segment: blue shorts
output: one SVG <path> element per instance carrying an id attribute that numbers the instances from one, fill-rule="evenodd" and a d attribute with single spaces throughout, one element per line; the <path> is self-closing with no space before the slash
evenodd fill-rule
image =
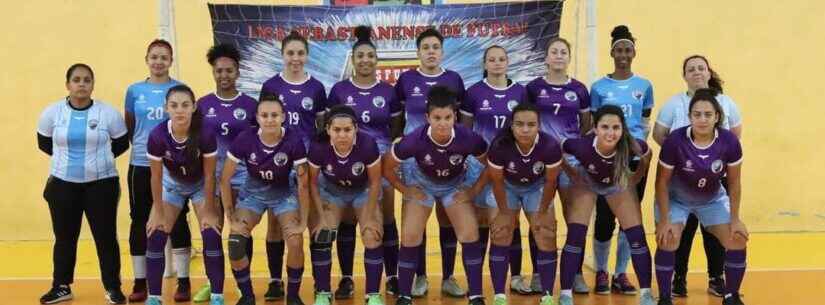
<path id="1" fill-rule="evenodd" d="M 524 186 L 518 185 L 514 185 L 505 180 L 505 191 L 507 199 L 507 207 L 512 210 L 522 209 L 527 213 L 533 213 L 538 212 L 540 206 L 540 202 L 543 195 L 544 179 L 541 179 L 530 185 Z M 497 202 L 492 192 L 490 192 L 486 198 L 487 205 L 493 207 L 497 207 Z"/>
<path id="2" fill-rule="evenodd" d="M 349 207 L 361 208 L 368 200 L 369 187 L 365 187 L 362 189 L 349 189 L 340 187 L 337 185 L 328 181 L 323 175 L 320 175 L 318 179 L 319 192 L 321 199 L 342 208 Z M 378 203 L 380 206 L 381 190 L 379 187 L 378 193 L 379 191 Z"/>
<path id="3" fill-rule="evenodd" d="M 582 165 L 577 164 L 572 167 L 577 171 L 578 175 L 584 178 L 585 187 L 598 195 L 605 196 L 610 196 L 621 192 L 626 189 L 613 184 L 606 186 L 591 180 L 591 178 Z M 567 174 L 562 171 L 558 178 L 558 188 L 570 188 L 575 182 Z"/>
<path id="4" fill-rule="evenodd" d="M 187 200 L 191 201 L 193 205 L 197 205 L 201 204 L 205 201 L 204 190 L 204 183 L 203 179 L 194 183 L 189 183 L 181 182 L 170 176 L 164 171 L 162 186 L 163 186 L 162 200 L 167 203 L 180 209 L 182 209 Z"/>
<path id="5" fill-rule="evenodd" d="M 289 191 L 284 192 L 280 192 L 272 190 L 261 192 L 251 192 L 246 188 L 241 188 L 237 201 L 236 208 L 241 208 L 249 210 L 259 215 L 263 214 L 267 209 L 277 216 L 289 212 L 298 211 L 299 207 L 297 196 L 297 188 L 290 187 Z"/>
<path id="6" fill-rule="evenodd" d="M 670 208 L 669 219 L 671 223 L 675 223 L 685 224 L 687 219 L 690 214 L 694 214 L 702 225 L 706 227 L 722 224 L 726 224 L 730 223 L 730 201 L 728 196 L 724 192 L 719 195 L 707 203 L 698 205 L 686 203 L 670 195 Z M 658 209 L 658 205 L 654 205 L 654 214 L 657 220 L 660 217 Z"/>
<path id="7" fill-rule="evenodd" d="M 248 177 L 248 173 L 246 168 L 243 163 L 237 163 L 236 166 L 235 171 L 230 181 L 231 188 L 234 190 L 240 190 L 241 187 L 245 182 Z M 221 192 L 220 187 L 222 171 L 223 171 L 223 164 L 217 164 L 216 171 L 216 182 L 215 195 L 220 196 Z"/>
<path id="8" fill-rule="evenodd" d="M 409 202 L 429 207 L 433 206 L 437 199 L 445 208 L 450 206 L 454 201 L 454 197 L 459 190 L 471 187 L 478 179 L 481 173 L 480 167 L 474 166 L 467 166 L 463 174 L 448 182 L 437 182 L 432 180 L 423 173 L 414 162 L 411 167 L 407 169 L 409 173 L 405 173 L 405 184 L 412 186 L 416 186 L 420 188 L 427 197 L 423 200 L 416 200 L 408 199 Z M 475 160 L 474 156 L 467 159 Z"/>

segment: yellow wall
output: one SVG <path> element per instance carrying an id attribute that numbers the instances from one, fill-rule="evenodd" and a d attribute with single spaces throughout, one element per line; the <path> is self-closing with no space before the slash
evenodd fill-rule
<path id="1" fill-rule="evenodd" d="M 634 70 L 653 81 L 657 106 L 685 87 L 680 76 L 681 60 L 689 54 L 704 53 L 727 82 L 726 91 L 739 103 L 745 122 L 744 216 L 753 231 L 784 231 L 825 230 L 825 193 L 818 182 L 825 180 L 825 158 L 815 158 L 819 114 L 825 113 L 825 108 L 814 91 L 820 85 L 819 76 L 825 69 L 825 60 L 818 54 L 825 46 L 819 31 L 825 24 L 821 17 L 825 4 L 817 1 L 796 2 L 792 5 L 777 5 L 775 1 L 730 2 L 724 1 L 647 1 L 598 1 L 599 71 L 606 74 L 613 67 L 607 52 L 610 28 L 618 23 L 628 24 L 638 40 Z M 47 104 L 67 94 L 63 85 L 65 69 L 74 62 L 89 63 L 96 71 L 96 97 L 122 109 L 124 91 L 129 84 L 146 76 L 143 58 L 146 43 L 157 35 L 157 1 L 116 1 L 79 0 L 75 1 L 16 1 L 5 5 L 9 14 L 0 20 L 0 28 L 4 29 L 2 55 L 5 68 L 0 79 L 0 93 L 7 107 L 0 115 L 0 125 L 5 141 L 0 148 L 0 239 L 52 239 L 47 207 L 41 196 L 43 184 L 48 172 L 48 158 L 36 149 L 35 131 L 38 115 Z M 211 25 L 205 1 L 176 1 L 178 49 L 174 52 L 180 65 L 180 78 L 202 94 L 214 87 L 204 53 L 212 43 Z M 570 0 L 565 3 L 561 34 L 581 46 L 575 38 L 575 12 L 580 0 Z M 128 203 L 124 179 L 119 218 L 119 237 L 128 237 Z M 292 1 L 246 1 L 250 3 L 272 3 L 311 4 L 317 1 L 296 0 Z M 120 157 L 119 169 L 125 177 L 127 157 Z M 585 63 L 581 57 L 575 75 L 584 75 Z M 644 209 L 649 216 L 653 201 L 647 199 Z M 582 4 L 580 26 L 584 26 L 584 9 Z M 799 216 L 781 216 L 781 212 L 790 212 Z M 575 56 L 587 54 L 583 46 Z"/>

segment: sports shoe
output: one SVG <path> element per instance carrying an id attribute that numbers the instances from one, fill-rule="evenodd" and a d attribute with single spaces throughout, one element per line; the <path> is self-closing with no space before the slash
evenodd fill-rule
<path id="1" fill-rule="evenodd" d="M 479 296 L 479 297 L 474 298 L 469 300 L 468 304 L 471 305 L 485 305 L 484 298 Z"/>
<path id="2" fill-rule="evenodd" d="M 206 302 L 211 300 L 211 287 L 209 283 L 208 282 L 200 288 L 199 289 L 192 297 L 192 301 L 197 303 Z"/>
<path id="3" fill-rule="evenodd" d="M 639 305 L 656 305 L 656 302 L 652 295 L 650 291 L 649 290 L 640 294 Z"/>
<path id="4" fill-rule="evenodd" d="M 563 294 L 559 296 L 559 305 L 574 305 L 573 301 L 572 296 L 568 296 Z"/>
<path id="5" fill-rule="evenodd" d="M 147 290 L 146 283 L 146 279 L 136 280 L 135 281 L 132 292 L 128 297 L 128 303 L 141 303 L 146 301 L 148 295 Z"/>
<path id="6" fill-rule="evenodd" d="M 105 296 L 106 299 L 109 304 L 125 304 L 126 302 L 126 298 L 119 288 L 114 288 L 116 289 L 110 289 L 106 291 Z"/>
<path id="7" fill-rule="evenodd" d="M 187 302 L 191 300 L 191 287 L 189 281 L 183 281 L 179 279 L 175 294 L 174 295 L 174 302 Z"/>
<path id="8" fill-rule="evenodd" d="M 149 296 L 146 301 L 145 304 L 146 305 L 162 305 L 162 301 L 160 297 L 158 296 Z"/>
<path id="9" fill-rule="evenodd" d="M 70 287 L 67 285 L 61 285 L 57 286 L 54 286 L 45 294 L 40 298 L 40 304 L 53 304 L 65 301 L 71 300 L 73 297 Z"/>
<path id="10" fill-rule="evenodd" d="M 604 295 L 609 294 L 611 290 L 610 286 L 608 273 L 604 271 L 597 271 L 595 279 L 595 293 Z"/>
<path id="11" fill-rule="evenodd" d="M 369 295 L 368 294 L 365 302 L 366 305 L 384 305 L 383 299 L 382 298 L 380 294 L 374 293 Z"/>
<path id="12" fill-rule="evenodd" d="M 744 305 L 743 301 L 741 300 L 741 296 L 737 294 L 730 294 L 732 295 L 725 296 L 723 300 L 723 305 Z"/>
<path id="13" fill-rule="evenodd" d="M 674 297 L 687 297 L 686 278 L 681 277 L 677 276 L 674 276 L 672 283 L 672 287 L 671 296 Z"/>
<path id="14" fill-rule="evenodd" d="M 460 287 L 456 279 L 452 276 L 443 280 L 441 284 L 441 292 L 446 295 L 451 297 L 462 298 L 466 295 L 466 291 Z"/>
<path id="15" fill-rule="evenodd" d="M 255 303 L 256 301 L 254 296 L 252 295 L 242 295 L 236 304 L 237 305 L 255 305 Z"/>
<path id="16" fill-rule="evenodd" d="M 614 293 L 628 295 L 635 295 L 637 292 L 636 288 L 632 284 L 627 277 L 625 273 L 621 273 L 612 277 L 611 290 Z"/>
<path id="17" fill-rule="evenodd" d="M 416 276 L 414 281 L 413 286 L 411 291 L 412 297 L 421 297 L 427 294 L 428 288 L 428 281 L 426 277 L 424 276 Z"/>
<path id="18" fill-rule="evenodd" d="M 542 289 L 541 282 L 539 274 L 535 273 L 534 273 L 531 278 L 530 284 L 529 287 L 532 293 L 541 293 Z"/>
<path id="19" fill-rule="evenodd" d="M 494 297 L 494 305 L 506 305 L 508 304 L 506 295 L 504 294 L 495 294 Z"/>
<path id="20" fill-rule="evenodd" d="M 710 278 L 708 284 L 708 293 L 718 297 L 722 297 L 725 293 L 725 280 L 721 277 L 713 277 L 715 278 Z"/>
<path id="21" fill-rule="evenodd" d="M 523 277 L 519 275 L 515 275 L 510 278 L 510 291 L 522 295 L 527 295 L 532 293 L 532 289 Z"/>
<path id="22" fill-rule="evenodd" d="M 657 305 L 673 305 L 672 299 L 670 298 L 659 298 Z"/>
<path id="23" fill-rule="evenodd" d="M 264 296 L 265 301 L 274 301 L 283 299 L 284 293 L 283 285 L 282 281 L 275 280 L 270 282 L 268 285 L 268 289 Z"/>
<path id="24" fill-rule="evenodd" d="M 397 300 L 395 304 L 398 305 L 412 305 L 412 299 L 408 296 L 400 296 Z"/>
<path id="25" fill-rule="evenodd" d="M 586 283 L 582 274 L 581 273 L 577 273 L 574 279 L 573 288 L 573 292 L 579 294 L 587 294 L 591 291 L 589 287 Z"/>
<path id="26" fill-rule="evenodd" d="M 216 294 L 212 295 L 210 292 L 210 296 L 209 305 L 223 305 L 225 304 L 224 297 L 222 294 Z"/>
<path id="27" fill-rule="evenodd" d="M 299 298 L 301 297 L 287 297 L 286 300 L 286 305 L 304 305 L 303 301 Z"/>
<path id="28" fill-rule="evenodd" d="M 543 295 L 540 300 L 540 305 L 555 305 L 552 295 L 548 294 Z"/>
<path id="29" fill-rule="evenodd" d="M 335 292 L 334 298 L 337 300 L 345 299 L 349 299 L 353 297 L 354 291 L 354 284 L 353 280 L 349 277 L 343 277 L 339 282 L 338 287 Z"/>
<path id="30" fill-rule="evenodd" d="M 332 294 L 329 292 L 316 292 L 314 301 L 314 305 L 329 305 L 331 304 Z"/>
<path id="31" fill-rule="evenodd" d="M 399 294 L 398 281 L 397 277 L 393 276 L 393 277 L 388 278 L 385 284 L 385 289 L 387 294 L 394 296 L 398 295 Z"/>

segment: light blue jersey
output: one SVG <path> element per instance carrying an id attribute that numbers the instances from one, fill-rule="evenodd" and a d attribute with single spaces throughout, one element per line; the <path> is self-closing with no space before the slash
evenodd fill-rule
<path id="1" fill-rule="evenodd" d="M 112 107 L 100 101 L 94 101 L 88 108 L 80 110 L 72 108 L 66 99 L 61 99 L 45 109 L 39 118 L 37 131 L 40 135 L 52 138 L 52 151 L 50 171 L 50 175 L 65 181 L 77 183 L 84 183 L 118 176 L 111 146 L 111 140 L 123 137 L 127 132 L 125 122 L 119 112 Z"/>
<path id="2" fill-rule="evenodd" d="M 672 97 L 659 111 L 656 124 L 666 128 L 671 132 L 676 129 L 690 125 L 689 108 L 691 97 L 684 92 Z M 718 94 L 716 98 L 723 110 L 724 116 L 721 127 L 729 130 L 738 127 L 742 124 L 742 117 L 736 104 L 729 96 L 722 94 Z"/>
<path id="3" fill-rule="evenodd" d="M 149 167 L 149 161 L 146 156 L 147 152 L 146 148 L 149 135 L 151 131 L 156 125 L 165 120 L 168 116 L 164 109 L 165 99 L 168 89 L 181 83 L 173 79 L 168 82 L 160 84 L 153 84 L 145 80 L 133 84 L 128 87 L 125 98 L 125 113 L 134 115 L 135 121 L 135 128 L 132 137 L 132 145 L 130 159 L 130 165 Z"/>
<path id="4" fill-rule="evenodd" d="M 619 107 L 623 110 L 628 127 L 632 136 L 637 139 L 646 140 L 647 134 L 647 129 L 643 120 L 642 115 L 644 110 L 652 109 L 654 105 L 653 89 L 651 82 L 644 78 L 635 75 L 625 80 L 616 80 L 609 77 L 604 77 L 595 82 L 591 87 L 591 108 L 594 112 L 604 105 L 614 105 Z"/>

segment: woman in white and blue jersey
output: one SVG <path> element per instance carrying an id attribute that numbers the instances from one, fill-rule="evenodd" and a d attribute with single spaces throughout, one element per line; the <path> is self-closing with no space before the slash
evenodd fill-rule
<path id="1" fill-rule="evenodd" d="M 635 40 L 626 25 L 620 25 L 615 27 L 611 33 L 611 54 L 614 64 L 614 71 L 594 83 L 591 88 L 591 108 L 594 112 L 604 105 L 615 105 L 622 109 L 630 133 L 634 138 L 645 141 L 649 132 L 649 120 L 654 103 L 653 90 L 650 81 L 635 74 L 632 70 L 632 62 L 636 55 Z M 612 235 L 616 225 L 615 216 L 611 211 L 604 197 L 600 195 L 597 203 L 594 233 L 594 253 L 596 269 L 596 283 L 595 292 L 599 294 L 606 294 L 611 292 L 623 294 L 636 294 L 636 289 L 630 282 L 625 274 L 630 258 L 630 248 L 626 241 L 624 234 L 620 230 L 617 245 L 617 264 L 612 281 L 608 281 L 607 263 Z M 643 198 L 647 176 L 645 172 L 642 180 L 634 187 L 640 203 Z M 639 159 L 635 158 L 630 163 L 631 170 L 635 171 L 639 164 Z"/>
<path id="2" fill-rule="evenodd" d="M 697 90 L 704 88 L 712 88 L 718 93 L 715 98 L 721 106 L 725 116 L 721 123 L 721 127 L 732 132 L 737 138 L 741 138 L 742 128 L 742 119 L 736 103 L 727 95 L 723 94 L 723 82 L 717 73 L 710 66 L 707 58 L 701 55 L 693 55 L 686 58 L 683 63 L 683 77 L 687 85 L 687 90 L 673 96 L 659 111 L 653 131 L 653 138 L 661 146 L 667 137 L 673 130 L 690 125 L 689 110 L 690 100 Z M 720 297 L 724 295 L 725 287 L 725 281 L 723 277 L 723 268 L 725 249 L 719 240 L 702 225 L 701 229 L 704 248 L 707 260 L 708 272 L 708 293 Z M 686 280 L 687 267 L 692 243 L 699 223 L 695 214 L 689 214 L 682 232 L 679 248 L 676 252 L 676 261 L 672 292 L 673 296 L 682 297 L 687 297 Z M 721 183 L 727 188 L 727 182 L 724 176 Z"/>
<path id="3" fill-rule="evenodd" d="M 146 154 L 147 143 L 151 130 L 168 117 L 164 109 L 165 97 L 168 89 L 182 83 L 169 77 L 169 69 L 173 61 L 173 53 L 171 43 L 161 39 L 156 39 L 149 43 L 145 59 L 146 64 L 149 69 L 149 77 L 129 86 L 125 95 L 125 120 L 129 133 L 129 138 L 132 144 L 127 182 L 129 190 L 130 213 L 131 221 L 129 241 L 135 280 L 133 291 L 129 296 L 129 302 L 143 302 L 147 299 L 146 282 L 146 224 L 148 220 L 152 203 L 150 180 L 150 164 Z M 176 301 L 188 301 L 191 295 L 188 275 L 191 247 L 191 236 L 186 220 L 187 206 L 182 212 L 171 234 L 174 261 L 179 279 L 178 286 L 175 296 Z"/>
<path id="4" fill-rule="evenodd" d="M 125 304 L 125 298 L 120 289 L 120 257 L 116 231 L 117 206 L 120 193 L 119 179 L 114 159 L 126 151 L 129 145 L 125 123 L 121 115 L 112 107 L 91 97 L 94 86 L 94 75 L 91 68 L 84 64 L 73 64 L 66 73 L 66 87 L 69 91 L 69 95 L 52 104 L 43 111 L 38 122 L 37 133 L 39 149 L 51 157 L 50 173 L 43 195 L 48 203 L 55 239 L 53 254 L 54 269 L 52 287 L 40 300 L 41 304 L 51 304 L 73 299 L 69 285 L 73 282 L 78 240 L 84 213 L 87 219 L 94 238 L 107 300 L 111 304 Z"/>

